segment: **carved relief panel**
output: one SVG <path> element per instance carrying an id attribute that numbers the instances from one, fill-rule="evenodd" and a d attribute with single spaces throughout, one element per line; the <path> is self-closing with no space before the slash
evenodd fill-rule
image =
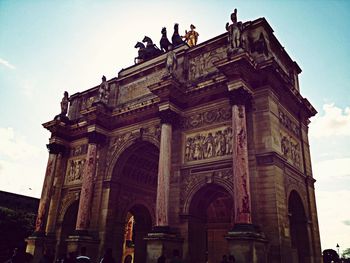
<path id="1" fill-rule="evenodd" d="M 206 160 L 221 159 L 226 157 L 232 155 L 232 128 L 227 125 L 208 130 L 187 134 L 184 137 L 184 162 L 186 163 L 194 161 Z"/>
<path id="2" fill-rule="evenodd" d="M 281 140 L 281 151 L 284 157 L 286 157 L 287 161 L 299 168 L 301 168 L 301 150 L 300 143 L 295 139 L 293 137 L 282 131 L 280 132 Z"/>
<path id="3" fill-rule="evenodd" d="M 72 184 L 81 183 L 84 166 L 86 159 L 85 160 L 88 146 L 87 144 L 82 144 L 84 145 L 79 145 L 72 148 L 71 147 L 70 154 L 70 158 L 68 159 L 65 180 L 65 184 Z"/>
<path id="4" fill-rule="evenodd" d="M 196 79 L 205 77 L 212 73 L 215 73 L 217 70 L 213 63 L 215 61 L 222 59 L 226 56 L 226 50 L 224 47 L 220 47 L 220 48 L 209 51 L 210 52 L 203 53 L 189 60 L 189 72 L 190 70 L 189 77 L 192 82 Z"/>

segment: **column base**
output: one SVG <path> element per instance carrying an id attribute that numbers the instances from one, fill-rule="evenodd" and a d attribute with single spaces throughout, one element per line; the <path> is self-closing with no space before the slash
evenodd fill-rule
<path id="1" fill-rule="evenodd" d="M 99 240 L 89 235 L 87 231 L 75 231 L 77 232 L 72 235 L 68 236 L 66 240 L 67 248 L 67 253 L 71 253 L 71 252 L 75 253 L 79 256 L 82 247 L 86 247 L 86 253 L 88 257 L 90 257 L 92 262 L 97 262 L 98 252 L 98 248 Z"/>
<path id="2" fill-rule="evenodd" d="M 147 263 L 157 263 L 158 258 L 162 255 L 165 255 L 167 259 L 171 258 L 174 250 L 178 250 L 181 256 L 182 254 L 182 249 L 183 239 L 179 235 L 176 230 L 171 228 L 168 226 L 155 226 L 151 232 L 144 238 L 147 243 Z"/>
<path id="3" fill-rule="evenodd" d="M 46 236 L 44 232 L 35 232 L 25 240 L 27 243 L 26 252 L 31 254 L 32 256 L 33 254 L 33 262 L 39 262 L 43 255 L 45 250 L 50 251 L 52 255 L 53 254 L 55 250 L 55 245 L 56 241 L 54 236 Z"/>
<path id="4" fill-rule="evenodd" d="M 255 226 L 251 224 L 236 224 L 232 230 L 225 236 L 228 242 L 230 255 L 234 256 L 236 260 L 236 263 L 244 263 L 248 262 L 253 263 L 267 263 L 267 240 L 264 234 Z"/>

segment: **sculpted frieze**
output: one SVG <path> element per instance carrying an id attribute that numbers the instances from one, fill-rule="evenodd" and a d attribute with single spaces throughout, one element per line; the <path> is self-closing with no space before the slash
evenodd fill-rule
<path id="1" fill-rule="evenodd" d="M 124 103 L 146 95 L 151 93 L 147 86 L 149 86 L 158 82 L 160 82 L 165 73 L 165 69 L 163 69 L 147 75 L 130 83 L 123 85 L 120 86 L 119 91 L 118 104 L 122 104 Z"/>
<path id="2" fill-rule="evenodd" d="M 112 159 L 113 154 L 125 143 L 129 140 L 143 139 L 141 138 L 144 136 L 148 136 L 152 137 L 157 141 L 159 142 L 161 133 L 160 125 L 153 125 L 155 126 L 150 126 L 121 134 L 111 138 L 110 140 L 107 158 L 107 165 L 108 163 L 108 166 Z"/>
<path id="3" fill-rule="evenodd" d="M 213 183 L 221 184 L 225 181 L 228 185 L 231 185 L 233 181 L 232 176 L 233 173 L 232 168 L 228 168 L 224 169 L 221 169 L 209 172 L 188 174 L 183 178 L 181 186 L 181 191 L 180 202 L 182 206 L 188 198 L 190 194 L 194 188 L 200 189 L 199 185 L 202 186 Z"/>
<path id="4" fill-rule="evenodd" d="M 215 61 L 225 58 L 226 54 L 226 49 L 223 47 L 207 52 L 203 54 L 203 53 L 189 60 L 189 69 L 190 73 L 189 76 L 191 81 L 192 81 L 201 77 L 203 78 L 211 73 L 216 72 L 217 70 L 213 63 Z"/>
<path id="5" fill-rule="evenodd" d="M 81 110 L 84 110 L 91 107 L 95 100 L 95 96 L 91 96 L 89 97 L 84 97 L 82 100 L 81 106 Z"/>
<path id="6" fill-rule="evenodd" d="M 65 183 L 68 184 L 69 184 L 81 182 L 82 178 L 85 161 L 86 161 L 85 158 L 79 158 L 77 159 L 71 159 L 68 161 L 67 174 L 66 172 Z"/>
<path id="7" fill-rule="evenodd" d="M 280 136 L 281 134 L 281 151 L 284 157 L 291 163 L 300 168 L 301 164 L 301 154 L 300 143 L 293 138 L 289 135 L 281 131 Z"/>
<path id="8" fill-rule="evenodd" d="M 79 145 L 72 148 L 71 147 L 70 153 L 70 157 L 73 157 L 81 155 L 85 155 L 87 153 L 88 145 L 86 144 L 82 144 L 84 145 Z"/>
<path id="9" fill-rule="evenodd" d="M 286 114 L 280 110 L 279 113 L 279 120 L 283 127 L 290 131 L 291 132 L 298 137 L 300 137 L 300 132 L 299 125 L 290 119 L 287 114 Z"/>
<path id="10" fill-rule="evenodd" d="M 185 138 L 185 147 L 184 158 L 185 162 L 209 159 L 216 157 L 224 157 L 232 154 L 232 128 L 228 126 L 218 128 L 186 135 Z"/>
<path id="11" fill-rule="evenodd" d="M 218 108 L 203 112 L 195 113 L 187 117 L 183 118 L 182 123 L 182 128 L 185 129 L 197 128 L 202 126 L 209 125 L 214 123 L 226 121 L 231 120 L 232 112 L 230 108 L 228 107 L 222 107 Z"/>

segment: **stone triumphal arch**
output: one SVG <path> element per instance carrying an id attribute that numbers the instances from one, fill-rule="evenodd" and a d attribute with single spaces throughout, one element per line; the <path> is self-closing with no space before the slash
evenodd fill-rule
<path id="1" fill-rule="evenodd" d="M 271 27 L 264 18 L 243 22 L 238 21 L 236 9 L 226 27 L 227 32 L 199 44 L 193 43 L 189 45 L 178 38 L 173 38 L 172 49 L 169 45 L 164 52 L 152 45 L 150 38 L 145 38 L 147 45 L 138 42 L 139 53 L 134 65 L 120 71 L 117 76 L 108 80 L 103 76 L 101 84 L 70 96 L 66 92 L 61 104 L 62 112 L 43 126 L 52 133 L 48 146 L 49 156 L 35 232 L 28 240 L 27 251 L 33 254 L 36 262 L 45 250 L 53 250 L 56 258 L 84 247 L 94 261 L 99 260 L 107 248 L 111 248 L 117 262 L 154 263 L 162 254 L 169 258 L 175 249 L 185 261 L 193 263 L 218 262 L 223 255 L 234 255 L 236 262 L 320 262 L 320 243 L 308 138 L 309 118 L 316 114 L 316 110 L 300 93 L 298 78 L 301 69 L 290 57 L 274 35 Z"/>

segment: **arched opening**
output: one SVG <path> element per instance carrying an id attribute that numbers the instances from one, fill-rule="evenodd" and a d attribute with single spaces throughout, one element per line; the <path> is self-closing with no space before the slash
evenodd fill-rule
<path id="1" fill-rule="evenodd" d="M 152 228 L 152 211 L 155 211 L 155 203 L 157 191 L 157 180 L 158 170 L 159 152 L 158 148 L 149 142 L 138 141 L 123 152 L 119 158 L 113 170 L 113 181 L 117 182 L 119 193 L 117 197 L 118 201 L 117 214 L 120 219 L 125 223 L 124 235 L 118 237 L 124 240 L 116 240 L 117 250 L 122 251 L 120 261 L 138 263 L 146 262 L 147 253 L 146 248 L 146 243 L 144 238 Z M 122 249 L 120 246 L 122 243 Z"/>
<path id="2" fill-rule="evenodd" d="M 146 252 L 146 242 L 144 239 L 148 232 L 150 232 L 152 228 L 152 223 L 151 216 L 148 210 L 144 206 L 140 205 L 134 205 L 127 214 L 127 220 L 124 238 L 123 247 L 123 257 L 122 262 L 129 262 L 127 263 L 136 262 L 146 262 L 147 253 Z"/>
<path id="3" fill-rule="evenodd" d="M 197 192 L 192 199 L 189 209 L 189 252 L 190 262 L 205 262 L 212 263 L 216 262 L 221 258 L 223 254 L 227 254 L 228 250 L 227 242 L 225 236 L 232 225 L 233 219 L 233 200 L 230 194 L 223 187 L 213 184 L 204 187 Z"/>
<path id="4" fill-rule="evenodd" d="M 65 240 L 69 237 L 68 236 L 73 234 L 75 230 L 77 218 L 78 211 L 79 201 L 74 201 L 68 208 L 65 213 L 62 223 L 61 234 L 60 242 L 58 248 L 58 254 L 59 256 L 68 254 L 67 253 L 67 245 Z"/>
<path id="5" fill-rule="evenodd" d="M 304 263 L 309 262 L 310 257 L 309 244 L 308 232 L 307 225 L 307 219 L 302 201 L 299 195 L 296 191 L 292 191 L 289 197 L 288 207 L 290 226 L 291 242 L 293 253 L 294 262 Z"/>

